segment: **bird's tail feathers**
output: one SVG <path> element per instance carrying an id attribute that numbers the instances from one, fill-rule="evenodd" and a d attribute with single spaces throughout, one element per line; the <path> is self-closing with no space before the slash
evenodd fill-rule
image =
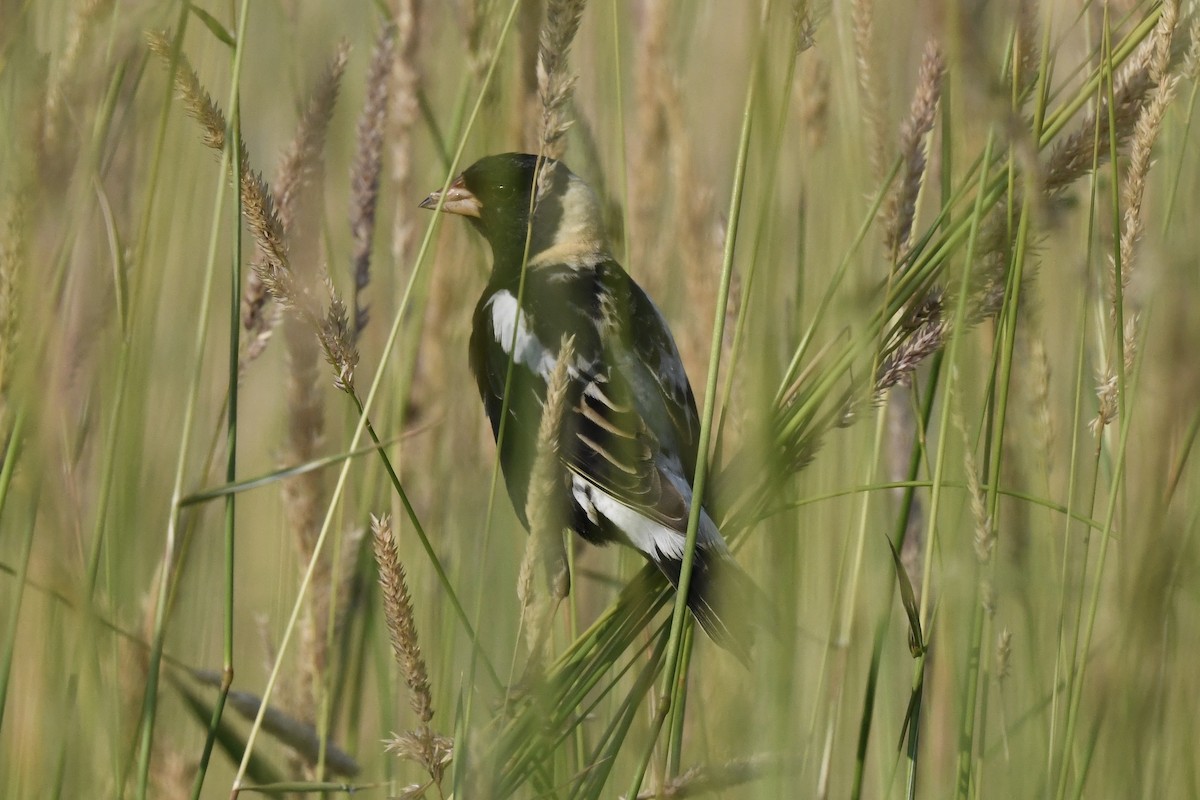
<path id="1" fill-rule="evenodd" d="M 694 557 L 687 602 L 688 607 L 696 620 L 715 643 L 730 652 L 749 669 L 754 641 L 755 627 L 746 616 L 754 609 L 760 592 L 751 579 L 727 553 L 697 547 Z M 653 561 L 674 587 L 678 587 L 682 561 L 661 555 Z"/>

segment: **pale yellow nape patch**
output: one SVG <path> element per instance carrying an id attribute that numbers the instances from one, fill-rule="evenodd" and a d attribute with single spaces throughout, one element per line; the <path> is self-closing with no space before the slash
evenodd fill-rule
<path id="1" fill-rule="evenodd" d="M 588 185 L 576 175 L 571 174 L 561 202 L 562 214 L 552 245 L 532 256 L 528 264 L 531 268 L 559 264 L 577 268 L 611 256 L 603 223 L 602 211 L 598 200 Z"/>

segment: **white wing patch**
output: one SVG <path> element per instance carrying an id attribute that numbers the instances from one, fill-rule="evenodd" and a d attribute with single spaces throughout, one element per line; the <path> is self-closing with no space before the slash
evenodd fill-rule
<path id="1" fill-rule="evenodd" d="M 529 368 L 545 379 L 550 375 L 557 361 L 556 355 L 548 350 L 538 337 L 531 331 L 527 322 L 527 314 L 518 314 L 518 300 L 509 292 L 505 290 L 496 293 L 489 301 L 493 333 L 496 340 L 507 355 L 512 355 L 515 361 Z"/>

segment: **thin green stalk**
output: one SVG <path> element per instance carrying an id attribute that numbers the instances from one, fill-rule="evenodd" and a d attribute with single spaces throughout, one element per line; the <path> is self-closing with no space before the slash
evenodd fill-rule
<path id="1" fill-rule="evenodd" d="M 958 380 L 958 353 L 967 312 L 967 291 L 970 281 L 979 227 L 983 217 L 985 192 L 996 132 L 989 130 L 984 150 L 974 211 L 969 218 L 969 232 L 954 320 L 951 330 L 946 359 L 950 366 L 943 395 L 944 401 L 939 422 L 932 488 L 926 533 L 921 585 L 920 616 L 922 630 L 931 637 L 929 606 L 932 589 L 932 574 L 933 554 L 937 548 L 938 521 L 946 466 L 947 447 L 952 403 Z M 906 752 L 908 771 L 907 784 L 910 794 L 915 792 L 919 752 L 914 746 Z M 928 651 L 917 656 L 914 672 L 914 687 L 923 678 Z M 920 704 L 914 710 L 914 733 L 919 724 Z"/>
<path id="2" fill-rule="evenodd" d="M 1126 455 L 1131 425 L 1126 415 L 1119 419 L 1120 433 L 1113 473 L 1108 487 L 1109 491 L 1096 568 L 1081 645 L 1082 652 L 1086 654 L 1090 651 L 1098 614 L 1100 595 L 1104 586 L 1104 568 L 1106 564 L 1118 502 L 1127 464 Z M 1077 671 L 1073 685 L 1067 711 L 1064 742 L 1068 746 L 1073 737 L 1078 719 L 1082 695 L 1082 690 L 1088 659 L 1084 658 Z M 1056 797 L 1061 800 L 1065 797 L 1071 759 L 1064 753 L 1063 762 L 1060 766 L 1058 791 Z M 1135 372 L 1131 390 L 1138 387 L 1141 369 L 1145 361 L 1140 347 L 1134 367 Z M 1081 768 L 1079 779 L 1081 784 L 1086 781 L 1086 769 Z M 1149 316 L 1148 309 L 1144 316 Z"/>
<path id="3" fill-rule="evenodd" d="M 841 713 L 849 661 L 850 641 L 868 530 L 871 493 L 865 493 L 860 500 L 857 530 L 852 545 L 849 537 L 845 538 L 839 565 L 837 587 L 835 591 L 835 607 L 839 611 L 830 619 L 829 644 L 823 652 L 819 680 L 815 686 L 818 696 L 825 691 L 825 673 L 827 664 L 834 659 L 827 697 L 824 703 L 814 703 L 814 708 L 824 705 L 827 710 L 826 726 L 819 774 L 825 779 L 818 785 L 817 794 L 822 797 L 828 796 L 828 786 L 825 782 L 829 776 L 835 738 Z M 877 473 L 886 429 L 887 403 L 881 403 L 875 411 L 875 423 L 870 456 L 864 468 L 864 483 L 869 485 Z"/>
<path id="4" fill-rule="evenodd" d="M 1115 366 L 1117 381 L 1117 419 L 1119 426 L 1119 441 L 1116 450 L 1100 547 L 1086 625 L 1082 632 L 1077 627 L 1076 642 L 1085 655 L 1090 648 L 1103 580 L 1110 535 L 1118 504 L 1124 489 L 1125 454 L 1130 426 L 1128 392 L 1130 386 L 1126 383 L 1125 362 L 1122 265 L 1119 240 L 1121 228 L 1120 194 L 1114 186 L 1112 193 L 1113 216 L 1115 220 L 1112 254 L 1114 268 L 1113 281 L 1113 339 L 1108 363 Z M 1059 773 L 1057 799 L 1063 800 L 1066 793 L 1070 760 L 1068 753 L 1077 721 L 1086 661 L 1073 673 L 1064 734 L 1064 751 Z M 1111 56 L 1104 61 L 1109 78 L 1109 141 L 1111 154 L 1115 154 L 1116 140 L 1111 98 L 1113 61 Z M 1097 432 L 1097 459 L 1101 453 L 1107 426 L 1103 424 Z M 1109 52 L 1109 27 L 1106 7 L 1103 29 L 1105 52 Z M 1144 361 L 1139 347 L 1136 367 L 1139 371 Z M 1098 462 L 1094 482 L 1099 482 Z M 1086 772 L 1081 774 L 1080 783 L 1086 781 Z"/>
<path id="5" fill-rule="evenodd" d="M 1054 675 L 1051 691 L 1050 714 L 1047 748 L 1047 776 L 1053 776 L 1056 732 L 1064 651 L 1063 640 L 1066 633 L 1068 577 L 1071 552 L 1071 522 L 1074 516 L 1069 513 L 1064 524 L 1063 539 L 1063 559 L 1060 574 L 1060 591 Z M 1078 326 L 1078 345 L 1076 359 L 1075 399 L 1071 432 L 1079 432 L 1082 428 L 1086 365 L 1086 332 L 1088 321 L 1087 303 L 1085 301 Z M 1093 132 L 1092 159 L 1089 186 L 1089 201 L 1085 239 L 1085 263 L 1092 263 L 1098 191 L 1097 171 L 1099 162 L 1101 122 L 1098 114 Z M 1067 490 L 1069 509 L 1074 502 L 1079 472 L 1079 436 L 1073 434 Z M 1082 602 L 1082 595 L 1076 611 L 1070 670 L 1066 682 L 1068 693 L 1078 664 L 1078 649 Z M 1088 517 L 1093 513 L 1096 495 L 1100 452 L 1097 448 L 1093 464 L 1090 496 L 1087 503 Z M 1091 528 L 1084 535 L 1082 565 L 1082 574 L 1086 574 Z M 1096 85 L 1097 105 L 1104 85 Z"/>
<path id="6" fill-rule="evenodd" d="M 1074 116 L 1098 90 L 1108 78 L 1103 69 L 1088 78 L 1070 99 L 1052 114 L 1045 124 L 1037 141 L 1040 150 L 1049 145 Z M 1162 7 L 1156 7 L 1135 27 L 1129 33 L 1111 53 L 1111 58 L 1107 60 L 1113 65 L 1122 64 L 1151 32 L 1157 24 Z"/>
<path id="7" fill-rule="evenodd" d="M 903 488 L 903 494 L 896 517 L 892 538 L 898 551 L 902 550 L 907 537 L 912 508 L 918 486 L 930 486 L 930 482 L 917 482 L 916 478 L 925 457 L 924 437 L 930 423 L 934 403 L 941 380 L 944 352 L 939 350 L 933 357 L 926 383 L 927 388 L 920 406 L 919 438 L 914 444 L 908 467 L 908 481 L 894 482 L 890 485 L 874 485 L 874 489 Z M 878 682 L 878 674 L 882 657 L 882 651 L 892 616 L 891 598 L 895 589 L 895 574 L 889 573 L 886 595 L 890 602 L 881 610 L 873 642 L 871 659 L 864 694 L 863 709 L 860 719 L 854 779 L 851 797 L 857 799 L 861 796 Z M 945 481 L 944 486 L 953 485 Z"/>
<path id="8" fill-rule="evenodd" d="M 672 707 L 679 710 L 678 714 L 672 714 L 667 746 L 664 753 L 664 763 L 661 770 L 665 780 L 669 781 L 679 774 L 681 764 L 688 692 L 687 676 L 691 658 L 694 652 L 695 624 L 687 624 L 684 631 L 684 638 L 682 650 L 682 663 L 676 683 L 676 690 L 672 698 Z"/>
<path id="9" fill-rule="evenodd" d="M 507 344 L 508 355 L 503 389 L 501 394 L 500 421 L 495 434 L 495 447 L 496 457 L 491 470 L 481 552 L 481 561 L 486 561 L 490 547 L 501 469 L 501 455 L 507 437 L 512 397 L 512 383 L 515 373 L 518 334 L 524 321 L 524 302 L 537 196 L 537 187 L 541 179 L 545 156 L 539 153 L 535 166 L 533 184 L 534 189 L 529 196 L 526 226 L 516 300 L 517 311 L 510 340 Z M 482 617 L 485 592 L 482 587 L 477 594 L 474 615 L 475 624 L 478 625 Z M 521 638 L 519 634 L 514 642 L 508 684 L 512 683 Z M 473 683 L 475 663 L 473 658 L 468 671 L 468 683 Z M 468 723 L 473 705 L 468 701 L 467 709 Z M 509 693 L 505 692 L 505 715 L 508 707 Z"/>
<path id="10" fill-rule="evenodd" d="M 1075 608 L 1070 666 L 1066 681 L 1066 692 L 1068 699 L 1067 718 L 1064 723 L 1069 732 L 1065 733 L 1062 748 L 1062 763 L 1059 770 L 1059 798 L 1065 791 L 1066 772 L 1070 761 L 1070 742 L 1073 737 L 1073 723 L 1070 710 L 1070 698 L 1074 696 L 1075 687 L 1082 669 L 1080 651 L 1083 635 L 1084 596 L 1081 590 Z M 1098 495 L 1101 476 L 1100 468 L 1104 451 L 1104 429 L 1098 429 L 1096 433 L 1087 510 L 1089 516 L 1093 513 Z M 1110 99 L 1112 94 L 1111 58 L 1107 58 L 1108 28 L 1106 23 L 1102 48 L 1102 68 L 1107 68 L 1109 80 L 1096 88 L 1098 94 L 1107 88 Z M 1085 537 L 1081 565 L 1081 578 L 1086 577 L 1091 536 L 1090 532 Z M 1103 331 L 1103 320 L 1105 316 L 1102 299 L 1098 296 L 1096 317 L 1099 331 Z M 1094 138 L 1094 150 L 1099 153 L 1099 144 L 1101 119 L 1097 116 Z M 1110 154 L 1114 145 L 1113 121 L 1110 114 L 1108 123 Z M 1103 354 L 1111 345 L 1101 333 L 1099 347 Z M 1089 226 L 1096 213 L 1095 189 L 1094 187 Z M 1119 212 L 1114 210 L 1118 220 L 1115 230 L 1120 231 Z M 1119 242 L 1114 241 L 1114 248 L 1119 259 Z M 1121 341 L 1121 334 L 1118 328 L 1116 339 Z M 1053 738 L 1050 744 L 1052 757 L 1054 743 Z M 1115 189 L 1113 203 L 1118 203 Z M 1090 254 L 1091 240 L 1089 235 L 1088 248 Z"/>
<path id="11" fill-rule="evenodd" d="M 659 664 L 665 652 L 667 640 L 660 635 L 657 639 L 655 648 L 633 686 L 624 698 L 612 721 L 603 735 L 577 789 L 571 796 L 572 800 L 594 800 L 600 797 L 624 741 L 633 722 L 642 699 L 652 689 Z"/>
<path id="12" fill-rule="evenodd" d="M 906 490 L 929 489 L 933 484 L 932 480 L 904 480 L 900 481 L 876 482 L 869 485 L 861 485 L 807 496 L 772 509 L 767 517 L 806 506 L 864 493 L 900 489 Z M 1103 527 L 1103 523 L 1071 509 L 1067 506 L 1030 493 L 1003 487 L 996 489 L 1002 496 L 1038 506 L 1064 516 L 1093 530 L 1098 531 Z M 944 480 L 942 484 L 944 488 L 951 488 L 964 491 L 969 488 L 965 481 Z M 979 487 L 986 491 L 990 487 L 990 483 L 981 481 Z"/>
<path id="13" fill-rule="evenodd" d="M 30 521 L 26 538 L 22 544 L 16 573 L 15 597 L 10 601 L 8 631 L 0 660 L 0 730 L 3 729 L 8 691 L 21 607 L 27 581 L 28 567 L 34 535 L 36 512 L 35 503 Z M 25 434 L 25 408 L 23 403 L 16 412 L 13 425 L 0 467 L 0 520 L 4 519 L 3 514 L 10 492 L 13 475 L 19 462 Z"/>
<path id="14" fill-rule="evenodd" d="M 912 697 L 910 701 L 911 713 L 908 723 L 908 741 L 905 751 L 908 768 L 906 776 L 905 791 L 907 800 L 913 800 L 917 795 L 918 760 L 924 689 L 924 681 L 927 659 L 924 652 L 917 660 L 912 681 L 911 690 Z"/>
<path id="15" fill-rule="evenodd" d="M 332 524 L 334 515 L 348 481 L 350 461 L 345 461 L 342 466 L 334 489 L 330 496 L 327 512 L 313 549 L 313 556 L 301 581 L 289 620 L 278 648 L 278 656 L 266 685 L 259 711 L 248 735 L 245 752 L 234 779 L 231 792 L 235 797 L 241 789 L 251 754 L 282 665 L 284 654 L 295 630 L 304 596 L 311 582 L 318 558 Z M 366 430 L 367 416 L 385 380 L 389 359 L 395 347 L 400 329 L 409 307 L 414 285 L 423 271 L 433 238 L 440 221 L 440 214 L 435 213 L 430 220 L 380 355 L 379 364 L 366 397 L 348 449 L 356 449 Z M 507 37 L 520 0 L 513 0 L 499 36 L 474 105 L 468 117 L 442 188 L 442 197 L 454 177 L 470 132 L 473 128 L 492 81 L 503 43 Z M 472 639 L 475 651 L 479 647 L 477 639 Z"/>
<path id="16" fill-rule="evenodd" d="M 382 463 L 412 525 L 419 541 L 430 560 L 438 580 L 441 584 L 469 638 L 482 660 L 493 681 L 500 686 L 498 674 L 481 648 L 475 628 L 471 624 L 452 584 L 433 548 L 432 544 L 411 503 L 397 473 L 394 468 L 371 422 L 363 404 L 355 392 L 351 392 L 350 395 L 364 424 L 367 433 L 374 444 Z"/>
<path id="17" fill-rule="evenodd" d="M 234 617 L 236 509 L 236 492 L 225 495 L 224 514 L 224 558 L 223 669 L 218 693 L 192 791 L 192 800 L 199 800 L 226 702 L 234 677 Z M 233 212 L 232 227 L 234 231 L 230 270 L 228 366 L 226 400 L 226 459 L 225 482 L 236 482 L 238 401 L 239 395 L 242 276 L 242 218 L 243 206 L 240 192 L 236 192 L 231 207 Z M 226 137 L 227 142 L 240 142 L 240 93 L 235 82 L 230 105 L 230 115 Z M 243 168 L 240 147 L 231 145 L 232 175 L 241 176 Z M 245 36 L 245 24 L 249 3 L 244 1 L 239 19 L 238 42 Z"/>
<path id="18" fill-rule="evenodd" d="M 990 458 L 984 479 L 990 481 L 987 496 L 989 539 L 994 541 L 998 533 L 998 487 L 1011 384 L 1012 362 L 1020 310 L 1020 302 L 1032 201 L 1027 190 L 1018 224 L 1016 244 L 1005 305 L 1002 315 L 1002 343 L 999 347 L 999 365 L 996 382 L 994 435 L 990 442 Z M 975 729 L 983 724 L 976 717 L 982 661 L 981 654 L 987 623 L 985 592 L 989 590 L 990 580 L 979 584 L 979 593 L 974 610 L 967 662 L 968 669 L 965 687 L 957 767 L 957 790 L 959 798 L 966 798 L 971 787 Z M 986 564 L 977 564 L 977 571 Z M 993 559 L 990 554 L 987 558 L 990 564 Z"/>
<path id="19" fill-rule="evenodd" d="M 148 787 L 154 724 L 157 712 L 158 686 L 165 632 L 168 587 L 171 583 L 182 507 L 177 503 L 183 494 L 183 482 L 190 450 L 190 443 L 203 374 L 203 364 L 208 328 L 208 320 L 224 204 L 233 144 L 228 142 L 222 156 L 214 205 L 214 216 L 203 278 L 192 358 L 193 369 L 186 400 L 169 515 L 153 624 L 153 636 L 140 724 L 137 791 L 137 800 L 146 800 Z M 232 83 L 236 88 L 239 79 L 243 39 L 239 38 L 235 55 Z M 243 14 L 250 4 L 243 0 Z"/>
<path id="20" fill-rule="evenodd" d="M 1059 792 L 1065 792 L 1066 773 L 1070 762 L 1070 743 L 1073 736 L 1073 722 L 1070 711 L 1070 699 L 1073 695 L 1082 670 L 1081 659 L 1087 660 L 1086 651 L 1081 655 L 1085 606 L 1084 595 L 1081 590 L 1075 608 L 1070 666 L 1066 681 L 1066 693 L 1068 700 L 1066 727 L 1062 747 L 1062 763 L 1059 771 L 1060 781 Z M 1091 480 L 1086 508 L 1089 516 L 1093 513 L 1099 492 L 1102 461 L 1106 453 L 1104 446 L 1106 430 L 1097 428 L 1092 461 Z M 1097 297 L 1097 308 L 1096 315 L 1099 346 L 1102 359 L 1112 346 L 1103 333 L 1103 321 L 1106 317 L 1102 295 Z M 1081 564 L 1081 579 L 1086 577 L 1090 551 L 1091 536 L 1089 531 L 1085 536 Z M 1110 67 L 1109 82 L 1097 86 L 1097 94 L 1108 88 L 1110 98 L 1112 94 L 1111 59 L 1105 59 L 1103 64 Z M 1094 146 L 1096 153 L 1100 151 L 1099 141 L 1101 120 L 1097 115 Z M 1114 137 L 1112 119 L 1110 114 L 1108 129 L 1111 154 Z M 1097 204 L 1093 196 L 1089 226 L 1096 213 Z M 1119 251 L 1119 242 L 1114 241 L 1114 249 Z M 1090 254 L 1091 240 L 1089 235 L 1088 248 Z M 1118 340 L 1122 337 L 1118 331 Z"/>
<path id="21" fill-rule="evenodd" d="M 173 78 L 178 59 L 172 59 L 171 77 L 164 91 L 151 169 L 147 184 L 147 198 L 143 203 L 142 223 L 132 251 L 127 286 L 122 250 L 116 242 L 115 223 L 104 194 L 101 165 L 103 145 L 107 139 L 116 102 L 123 90 L 131 95 L 136 93 L 136 78 L 133 86 L 122 89 L 123 73 L 114 75 L 109 84 L 102 110 L 93 124 L 87 171 L 93 176 L 88 185 L 94 187 L 96 196 L 109 228 L 113 249 L 114 284 L 120 341 L 115 372 L 112 407 L 109 411 L 100 461 L 100 475 L 93 526 L 86 559 L 85 603 L 93 603 L 106 536 L 106 527 L 120 452 L 121 424 L 125 411 L 134 342 L 131 337 L 136 322 L 142 288 L 140 265 L 146 249 L 161 164 L 173 90 Z M 98 610 L 93 610 L 80 627 L 77 652 L 94 652 L 93 625 Z M 60 286 L 72 246 L 68 244 L 63 250 L 54 282 Z M 125 787 L 125 774 L 130 765 L 114 767 L 114 775 L 120 786 Z M 180 10 L 179 38 L 185 29 L 188 10 L 185 3 Z M 68 243 L 74 239 L 74 231 L 70 230 L 63 238 Z M 82 219 L 87 215 L 81 211 L 67 218 Z M 49 326 L 38 334 L 43 337 L 51 330 Z M 100 683 L 100 678 L 93 668 L 93 680 Z M 40 343 L 35 352 L 44 352 L 44 345 Z M 178 37 L 173 52 L 178 54 Z"/>
<path id="22" fill-rule="evenodd" d="M 674 605 L 670 635 L 668 641 L 659 710 L 652 722 L 648 745 L 636 770 L 626 797 L 637 798 L 655 742 L 669 713 L 679 714 L 678 709 L 672 711 L 670 700 L 681 662 L 682 637 L 699 523 L 703 507 L 704 491 L 708 476 L 708 458 L 713 426 L 717 386 L 738 227 L 747 166 L 757 80 L 766 44 L 765 29 L 772 0 L 763 0 L 757 44 L 747 90 L 728 214 L 728 230 L 725 242 L 721 275 L 715 311 L 700 432 L 697 450 L 699 456 L 692 484 L 693 489 L 686 538 Z"/>
<path id="23" fill-rule="evenodd" d="M 787 390 L 793 382 L 815 335 L 817 324 L 821 321 L 836 295 L 836 291 L 840 286 L 859 247 L 874 224 L 882 204 L 888 195 L 891 184 L 899 173 L 903 162 L 898 157 L 894 162 L 892 168 L 876 194 L 855 235 L 833 276 L 828 283 L 809 324 L 794 351 L 780 383 L 780 387 L 774 399 L 773 405 L 778 406 L 785 398 Z"/>
<path id="24" fill-rule="evenodd" d="M 1055 733 L 1058 716 L 1059 689 L 1063 669 L 1064 641 L 1066 634 L 1068 575 L 1071 562 L 1072 524 L 1074 517 L 1072 513 L 1068 513 L 1064 521 L 1062 562 L 1059 579 L 1059 594 L 1055 661 L 1051 691 L 1047 754 L 1047 775 L 1053 775 Z M 1088 323 L 1087 302 L 1082 304 L 1078 329 L 1078 344 L 1076 356 L 1075 398 L 1071 429 L 1074 433 L 1081 430 L 1083 416 L 1083 400 L 1086 376 L 1086 328 Z M 1068 477 L 1066 487 L 1069 509 L 1074 502 L 1079 471 L 1079 436 L 1073 434 Z M 1085 533 L 1083 565 L 1086 572 L 1087 554 L 1086 543 L 1090 536 L 1090 530 Z M 1095 485 L 1093 480 L 1093 491 L 1088 508 L 1094 507 Z M 1073 655 L 1071 669 L 1073 674 L 1075 664 Z M 1098 464 L 1093 464 L 1093 475 Z M 1077 618 L 1075 628 L 1079 628 Z"/>
<path id="25" fill-rule="evenodd" d="M 614 83 L 616 95 L 616 131 L 621 132 L 625 131 L 625 123 L 621 69 L 622 65 L 619 10 L 619 0 L 611 0 L 613 40 L 613 68 L 616 73 Z M 630 259 L 629 215 L 631 206 L 629 202 L 628 159 L 626 137 L 618 134 L 619 158 L 618 165 L 622 183 L 622 197 L 626 199 L 624 206 L 623 241 L 624 249 L 622 263 L 633 269 Z"/>
<path id="26" fill-rule="evenodd" d="M 257 476 L 200 490 L 181 498 L 180 505 L 184 507 L 206 503 L 233 494 L 238 494 L 273 485 L 278 482 L 332 466 L 339 463 L 376 452 L 382 447 L 386 447 L 399 442 L 415 431 L 411 431 L 381 440 L 379 445 L 373 444 L 352 450 L 312 459 L 304 463 L 282 468 Z"/>
<path id="27" fill-rule="evenodd" d="M 1109 9 L 1107 4 L 1104 9 L 1103 42 L 1104 63 L 1107 74 L 1108 106 L 1109 153 L 1113 176 L 1113 188 L 1111 193 L 1114 242 L 1111 255 L 1113 260 L 1113 339 L 1110 363 L 1115 365 L 1117 380 L 1117 414 L 1123 421 L 1126 414 L 1125 350 L 1124 343 L 1125 322 L 1124 307 L 1124 267 L 1119 239 L 1123 228 L 1120 191 L 1119 192 L 1118 151 L 1114 102 L 1115 83 L 1114 66 L 1111 57 L 1111 34 L 1108 17 Z"/>
<path id="28" fill-rule="evenodd" d="M 720 415 L 717 427 L 717 444 L 719 448 L 724 441 L 723 432 L 735 375 L 735 368 L 741 352 L 749 307 L 759 260 L 760 248 L 765 240 L 770 214 L 760 214 L 746 265 L 744 278 L 726 375 L 719 402 Z M 777 120 L 768 150 L 770 162 L 765 167 L 766 180 L 760 195 L 764 200 L 764 206 L 769 208 L 775 193 L 776 182 L 780 173 L 779 164 L 793 88 L 799 49 L 794 45 L 791 50 L 777 108 Z"/>

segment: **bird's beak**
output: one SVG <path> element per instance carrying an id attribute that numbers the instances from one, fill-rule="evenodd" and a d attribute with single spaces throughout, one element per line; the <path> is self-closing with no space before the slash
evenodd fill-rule
<path id="1" fill-rule="evenodd" d="M 476 195 L 466 188 L 463 178 L 459 176 L 448 188 L 443 201 L 441 191 L 434 191 L 419 204 L 419 208 L 436 209 L 441 200 L 441 211 L 469 217 L 479 218 L 481 214 L 482 204 Z"/>

